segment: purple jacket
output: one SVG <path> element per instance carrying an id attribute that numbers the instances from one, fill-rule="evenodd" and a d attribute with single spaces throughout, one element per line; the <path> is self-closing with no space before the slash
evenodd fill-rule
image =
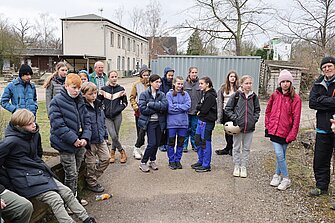
<path id="1" fill-rule="evenodd" d="M 191 100 L 189 94 L 185 91 L 184 90 L 185 94 L 183 96 L 179 91 L 176 96 L 173 96 L 173 90 L 171 89 L 166 95 L 166 96 L 168 103 L 167 127 L 168 128 L 185 128 L 187 129 L 189 124 L 188 117 L 188 112 L 191 106 Z"/>

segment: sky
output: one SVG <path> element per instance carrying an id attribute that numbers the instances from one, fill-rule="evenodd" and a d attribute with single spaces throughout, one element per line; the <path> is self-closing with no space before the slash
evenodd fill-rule
<path id="1" fill-rule="evenodd" d="M 130 28 L 129 15 L 127 11 L 131 11 L 133 7 L 143 8 L 150 3 L 150 0 L 58 0 L 53 2 L 44 0 L 12 0 L 0 5 L 0 17 L 7 18 L 10 23 L 14 24 L 18 22 L 20 18 L 29 18 L 29 20 L 33 21 L 38 18 L 40 13 L 48 13 L 53 18 L 58 29 L 57 35 L 61 37 L 61 23 L 60 18 L 70 17 L 87 14 L 92 14 L 101 15 L 101 11 L 98 10 L 103 8 L 102 16 L 116 23 L 115 10 L 123 6 L 125 12 L 121 26 Z M 158 1 L 162 7 L 161 12 L 162 21 L 166 21 L 166 27 L 172 27 L 179 24 L 186 19 L 191 11 L 191 8 L 194 4 L 194 0 L 158 0 Z M 275 0 L 264 0 L 274 6 L 282 10 L 288 9 L 290 4 L 294 0 L 283 0 L 279 1 Z M 189 33 L 177 34 L 172 33 L 171 36 L 177 36 L 180 48 L 185 49 L 187 46 L 186 41 L 190 34 Z M 259 48 L 270 38 L 276 37 L 274 33 L 269 36 L 261 36 L 253 37 L 253 41 Z M 274 22 L 272 26 L 276 26 Z"/>

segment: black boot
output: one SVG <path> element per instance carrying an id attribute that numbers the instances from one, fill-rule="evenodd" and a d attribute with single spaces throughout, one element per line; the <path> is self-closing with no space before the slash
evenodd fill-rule
<path id="1" fill-rule="evenodd" d="M 225 155 L 229 154 L 229 150 L 228 150 L 225 148 L 221 150 L 215 150 L 215 153 L 218 155 Z"/>

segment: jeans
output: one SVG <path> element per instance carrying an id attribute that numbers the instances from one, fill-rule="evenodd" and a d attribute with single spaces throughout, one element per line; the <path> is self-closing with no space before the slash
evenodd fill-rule
<path id="1" fill-rule="evenodd" d="M 169 138 L 168 142 L 168 146 L 167 153 L 169 160 L 169 162 L 180 162 L 182 156 L 183 150 L 184 137 L 185 137 L 187 130 L 188 129 L 180 128 L 181 129 L 175 128 L 170 128 L 172 129 L 168 129 L 168 138 Z M 176 135 L 177 137 L 177 147 L 176 144 Z M 176 147 L 176 152 L 175 149 L 175 145 Z"/>
<path id="2" fill-rule="evenodd" d="M 150 161 L 155 161 L 158 148 L 160 142 L 161 134 L 161 130 L 160 125 L 158 121 L 152 122 L 150 120 L 147 126 L 147 132 L 148 144 L 142 159 L 141 162 L 142 163 L 147 163 L 150 158 Z"/>
<path id="3" fill-rule="evenodd" d="M 276 166 L 276 174 L 279 175 L 281 174 L 283 178 L 284 177 L 287 178 L 288 176 L 288 172 L 286 160 L 286 152 L 288 144 L 281 144 L 274 142 L 272 142 L 275 152 L 277 161 Z"/>
<path id="4" fill-rule="evenodd" d="M 197 147 L 198 161 L 198 163 L 201 163 L 203 167 L 208 168 L 210 168 L 212 153 L 212 146 L 211 142 L 212 132 L 214 128 L 215 124 L 216 123 L 205 122 L 198 120 L 195 137 L 195 143 Z"/>
<path id="5" fill-rule="evenodd" d="M 109 134 L 112 140 L 112 150 L 114 150 L 118 149 L 118 151 L 122 151 L 123 149 L 121 144 L 119 140 L 119 133 L 122 121 L 122 113 L 119 114 L 112 119 L 106 118 L 106 126 Z"/>
<path id="6" fill-rule="evenodd" d="M 196 148 L 195 141 L 196 128 L 197 128 L 198 119 L 197 115 L 188 115 L 189 121 L 189 127 L 187 133 L 185 137 L 184 144 L 184 148 L 186 148 L 188 147 L 189 137 L 190 139 L 192 148 Z"/>

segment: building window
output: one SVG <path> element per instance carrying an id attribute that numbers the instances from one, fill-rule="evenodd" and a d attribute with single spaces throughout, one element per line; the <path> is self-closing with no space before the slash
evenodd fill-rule
<path id="1" fill-rule="evenodd" d="M 133 52 L 135 52 L 136 48 L 136 43 L 134 39 L 133 41 Z"/>
<path id="2" fill-rule="evenodd" d="M 117 70 L 120 70 L 121 61 L 121 57 L 119 55 L 117 58 Z"/>
<path id="3" fill-rule="evenodd" d="M 141 43 L 141 54 L 143 54 L 143 43 Z"/>
<path id="4" fill-rule="evenodd" d="M 134 57 L 133 60 L 133 68 L 131 69 L 135 70 L 136 68 L 136 62 Z"/>
<path id="5" fill-rule="evenodd" d="M 114 33 L 112 32 L 110 32 L 110 46 L 113 47 L 114 47 Z"/>
<path id="6" fill-rule="evenodd" d="M 122 70 L 125 70 L 125 57 L 123 55 L 122 60 Z"/>
<path id="7" fill-rule="evenodd" d="M 140 53 L 139 49 L 140 51 L 139 46 L 139 44 L 137 44 L 137 56 L 139 56 L 139 51 Z M 141 63 L 141 65 L 142 65 L 142 64 Z"/>
<path id="8" fill-rule="evenodd" d="M 122 36 L 122 49 L 125 49 L 125 38 L 126 37 Z"/>
<path id="9" fill-rule="evenodd" d="M 129 72 L 130 68 L 130 58 L 128 56 L 127 61 L 127 69 Z"/>
<path id="10" fill-rule="evenodd" d="M 118 43 L 117 41 L 117 47 L 120 48 L 121 48 L 121 36 L 122 35 L 118 34 L 118 41 L 117 39 Z"/>
<path id="11" fill-rule="evenodd" d="M 130 38 L 128 38 L 127 43 L 127 50 L 130 51 L 131 51 L 131 42 Z"/>

